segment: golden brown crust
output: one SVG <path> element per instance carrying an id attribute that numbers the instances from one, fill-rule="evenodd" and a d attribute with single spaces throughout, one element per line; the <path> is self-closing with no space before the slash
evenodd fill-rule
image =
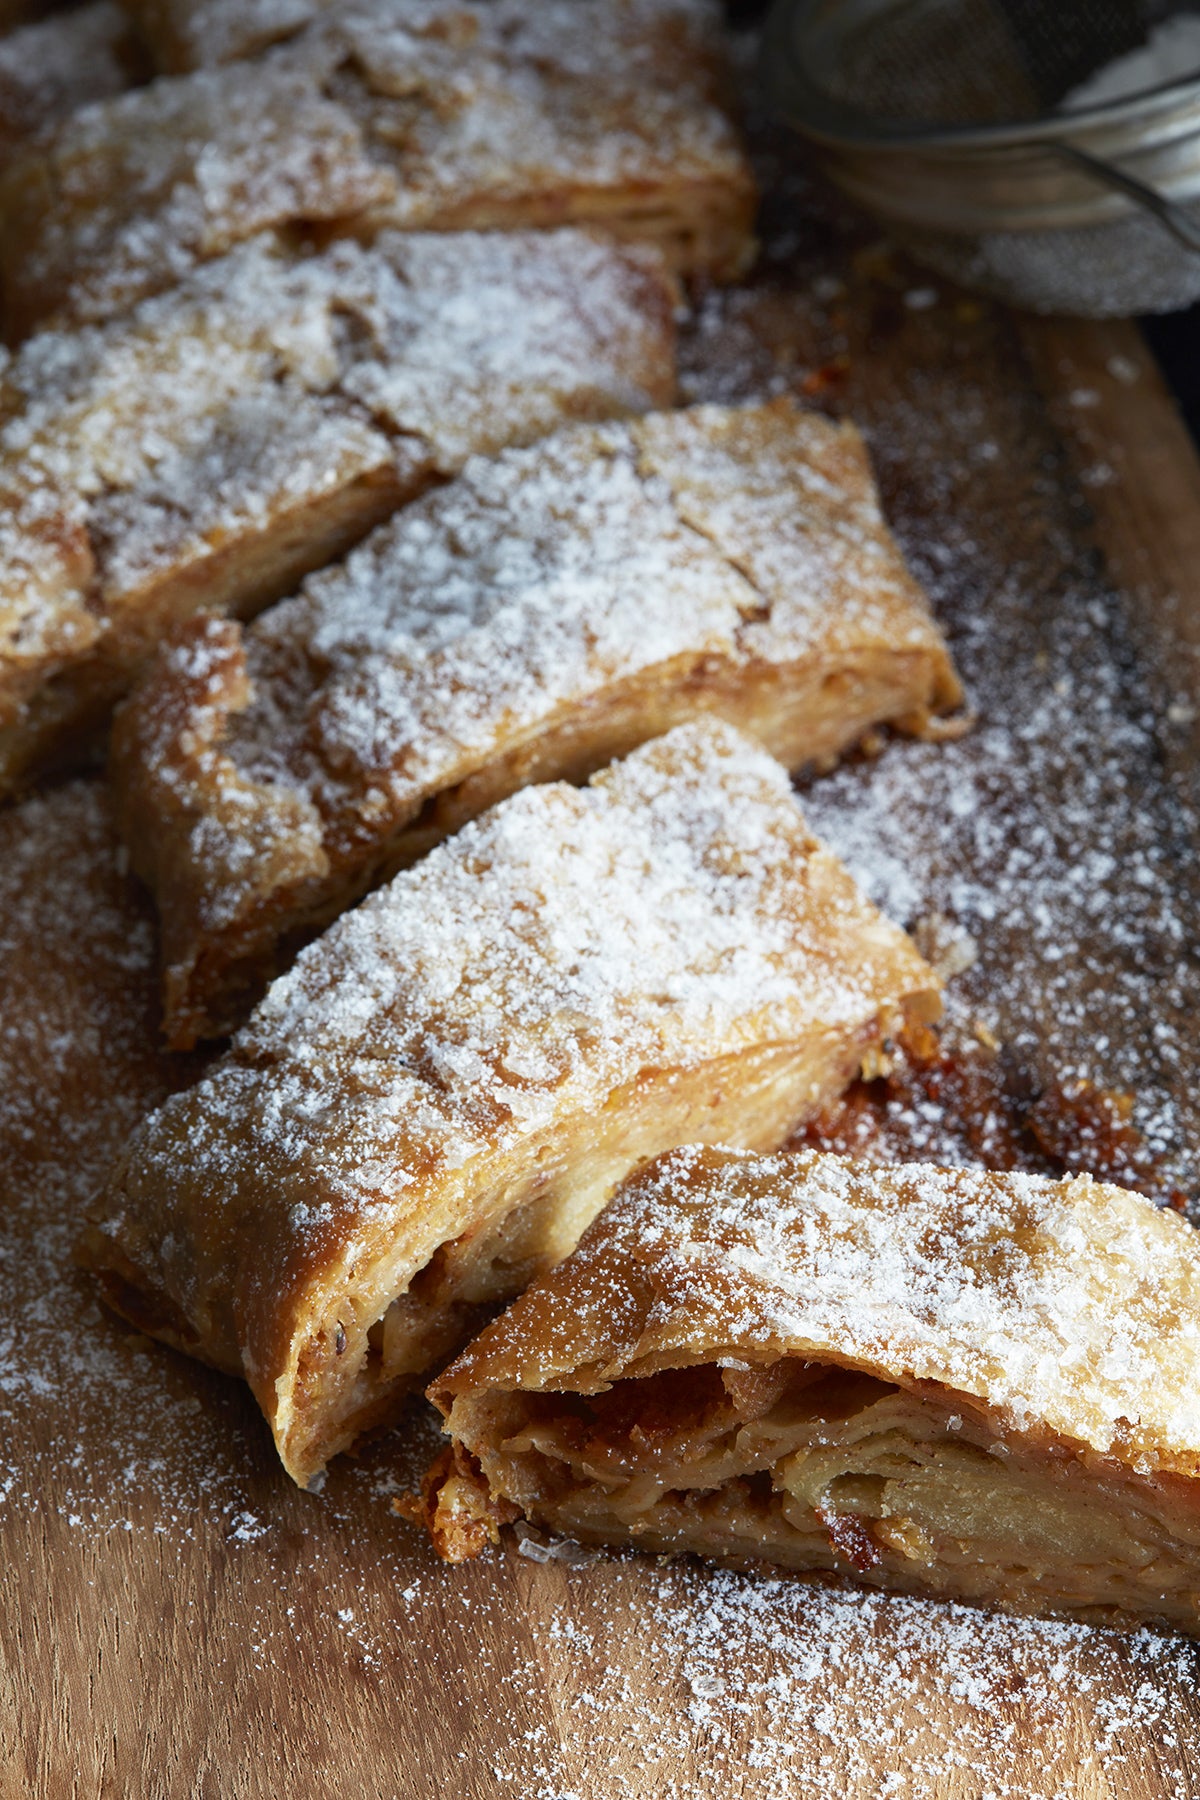
<path id="1" fill-rule="evenodd" d="M 1187 1223 L 1126 1191 L 1093 1183 L 903 1165 L 887 1170 L 813 1152 L 766 1158 L 695 1146 L 668 1154 L 633 1178 L 567 1261 L 541 1278 L 430 1389 L 458 1448 L 480 1465 L 483 1492 L 445 1491 L 435 1505 L 438 1534 L 454 1543 L 453 1509 L 517 1504 L 534 1522 L 586 1538 L 849 1572 L 878 1586 L 1092 1616 L 1148 1616 L 1200 1631 L 1200 1245 Z"/>
<path id="2" fill-rule="evenodd" d="M 394 1413 L 399 1397 L 535 1271 L 567 1252 L 614 1184 L 639 1160 L 682 1138 L 723 1139 L 768 1148 L 848 1081 L 906 1016 L 936 1015 L 939 984 L 902 933 L 882 919 L 804 826 L 783 769 L 728 727 L 712 722 L 681 727 L 576 789 L 561 785 L 529 789 L 494 809 L 339 921 L 274 987 L 209 1079 L 163 1108 L 130 1147 L 108 1187 L 88 1254 L 138 1289 L 149 1315 L 186 1322 L 192 1346 L 222 1366 L 242 1366 L 271 1425 L 287 1468 L 303 1483 L 365 1429 Z"/>
<path id="3" fill-rule="evenodd" d="M 312 258 L 289 257 L 270 239 L 247 245 L 120 321 L 74 333 L 40 333 L 7 365 L 0 388 L 0 480 L 13 488 L 0 533 L 0 789 L 71 751 L 105 716 L 169 625 L 198 611 L 248 616 L 348 547 L 401 503 L 455 470 L 469 453 L 527 441 L 558 421 L 660 405 L 673 397 L 673 284 L 655 253 L 621 251 L 584 233 L 382 235 L 371 249 L 344 243 Z"/>
<path id="4" fill-rule="evenodd" d="M 318 26 L 256 60 L 165 78 L 66 120 L 9 170 L 0 189 L 0 251 L 10 334 L 20 337 L 44 321 L 101 320 L 177 282 L 186 271 L 267 229 L 369 234 L 389 225 L 409 230 L 521 229 L 592 223 L 618 235 L 654 241 L 686 271 L 732 277 L 750 259 L 754 190 L 745 157 L 715 92 L 715 19 L 703 0 L 576 0 L 571 6 L 529 10 L 517 0 L 413 0 L 403 9 L 332 9 Z"/>
<path id="5" fill-rule="evenodd" d="M 248 632 L 200 621 L 167 646 L 116 727 L 113 762 L 123 828 L 136 867 L 158 898 L 163 927 L 166 1029 L 176 1048 L 231 1029 L 300 942 L 368 889 L 518 786 L 539 780 L 579 778 L 685 717 L 713 713 L 753 733 L 790 766 L 833 757 L 884 720 L 912 731 L 962 697 L 941 636 L 881 517 L 860 436 L 782 401 L 738 409 L 707 407 L 570 433 L 481 465 L 376 533 L 338 570 L 329 570 Z"/>

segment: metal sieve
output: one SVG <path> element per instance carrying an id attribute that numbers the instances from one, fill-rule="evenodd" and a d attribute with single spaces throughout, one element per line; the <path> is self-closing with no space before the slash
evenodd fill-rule
<path id="1" fill-rule="evenodd" d="M 1072 96 L 1080 85 L 1187 17 L 1200 38 L 1200 8 L 1150 0 L 776 0 L 764 34 L 763 70 L 774 109 L 812 144 L 825 171 L 921 261 L 957 281 L 1034 310 L 1100 317 L 1176 309 L 1200 296 L 1200 53 L 1164 78 L 1161 66 L 1122 97 L 1076 105 Z"/>

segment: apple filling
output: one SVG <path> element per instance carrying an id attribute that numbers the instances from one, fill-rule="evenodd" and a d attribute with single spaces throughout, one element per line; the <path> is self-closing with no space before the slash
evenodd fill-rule
<path id="1" fill-rule="evenodd" d="M 874 1585 L 903 1591 L 1095 1616 L 1133 1614 L 1184 1623 L 1195 1617 L 1200 1510 L 1182 1478 L 1141 1476 L 1043 1431 L 1033 1437 L 997 1420 L 976 1400 L 935 1385 L 901 1388 L 844 1368 L 787 1357 L 761 1369 L 711 1363 L 623 1380 L 601 1395 L 492 1392 L 471 1404 L 470 1437 L 493 1507 L 516 1507 L 534 1521 L 587 1542 L 629 1542 L 657 1552 L 692 1551 L 736 1564 L 767 1562 L 798 1570 L 842 1571 Z"/>

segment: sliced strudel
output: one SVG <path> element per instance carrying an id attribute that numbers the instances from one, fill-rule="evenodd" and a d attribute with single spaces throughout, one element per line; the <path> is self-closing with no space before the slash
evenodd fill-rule
<path id="1" fill-rule="evenodd" d="M 515 0 L 403 0 L 402 4 L 331 8 L 320 25 L 254 60 L 167 78 L 74 115 L 13 165 L 0 188 L 0 253 L 11 335 L 23 335 L 41 321 L 101 320 L 178 281 L 188 270 L 267 228 L 369 235 L 386 224 L 410 229 L 542 228 L 580 222 L 662 245 L 680 269 L 732 274 L 748 260 L 754 193 L 743 151 L 715 95 L 715 21 L 706 0 L 588 0 L 532 9 Z"/>
<path id="2" fill-rule="evenodd" d="M 643 747 L 581 788 L 532 787 L 495 808 L 334 925 L 273 988 L 212 1075 L 165 1105 L 132 1143 L 110 1182 L 89 1249 L 115 1305 L 143 1328 L 250 1380 L 290 1473 L 303 1484 L 367 1428 L 393 1415 L 399 1395 L 464 1342 L 478 1319 L 568 1252 L 621 1178 L 641 1159 L 694 1137 L 771 1148 L 867 1064 L 904 1020 L 937 1012 L 937 980 L 906 937 L 863 898 L 842 866 L 807 831 L 783 769 L 726 724 L 697 721 Z"/>
<path id="3" fill-rule="evenodd" d="M 1186 1222 L 1131 1193 L 1081 1177 L 1063 1181 L 906 1165 L 885 1169 L 814 1153 L 763 1157 L 689 1146 L 635 1175 L 566 1263 L 542 1278 L 437 1381 L 432 1392 L 455 1443 L 426 1484 L 434 1542 L 451 1561 L 472 1554 L 516 1514 L 583 1540 L 846 1574 L 880 1588 L 1100 1619 L 1147 1618 L 1200 1632 L 1200 1242 Z"/>
<path id="4" fill-rule="evenodd" d="M 326 97 L 319 76 L 336 62 L 334 53 L 293 55 L 287 47 L 271 59 L 162 80 L 76 112 L 6 169 L 0 185 L 0 258 L 8 336 L 19 339 L 44 322 L 68 325 L 112 318 L 145 297 L 171 287 L 191 270 L 265 230 L 292 224 L 333 226 L 391 198 L 395 180 L 370 152 L 361 128 L 345 108 Z"/>
<path id="5" fill-rule="evenodd" d="M 169 622 L 202 610 L 247 616 L 348 547 L 400 503 L 457 470 L 469 453 L 532 440 L 565 419 L 606 417 L 668 403 L 673 396 L 673 284 L 656 252 L 568 230 L 554 233 L 383 233 L 370 249 L 346 241 L 308 259 L 286 256 L 270 238 L 246 245 L 107 326 L 36 334 L 0 374 L 0 491 L 10 498 L 0 542 L 0 790 L 72 748 L 123 689 Z"/>
<path id="6" fill-rule="evenodd" d="M 162 917 L 167 1031 L 176 1048 L 232 1028 L 300 941 L 377 883 L 506 794 L 535 780 L 580 779 L 635 744 L 696 713 L 714 713 L 755 734 L 789 767 L 837 754 L 882 720 L 918 731 L 961 696 L 943 641 L 881 518 L 859 434 L 782 402 L 739 409 L 703 408 L 559 434 L 530 451 L 470 463 L 460 479 L 378 530 L 339 568 L 325 572 L 249 630 L 201 619 L 164 649 L 114 730 L 113 763 L 124 836 Z"/>

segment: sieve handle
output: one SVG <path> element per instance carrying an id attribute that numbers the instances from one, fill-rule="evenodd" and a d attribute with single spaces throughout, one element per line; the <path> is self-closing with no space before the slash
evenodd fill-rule
<path id="1" fill-rule="evenodd" d="M 1192 252 L 1200 253 L 1200 225 L 1180 206 L 1152 187 L 1132 176 L 1119 166 L 1089 153 L 1070 143 L 1058 141 L 1045 143 L 1046 147 L 1088 174 L 1099 183 L 1130 198 L 1144 210 L 1152 214 L 1175 239 Z"/>

